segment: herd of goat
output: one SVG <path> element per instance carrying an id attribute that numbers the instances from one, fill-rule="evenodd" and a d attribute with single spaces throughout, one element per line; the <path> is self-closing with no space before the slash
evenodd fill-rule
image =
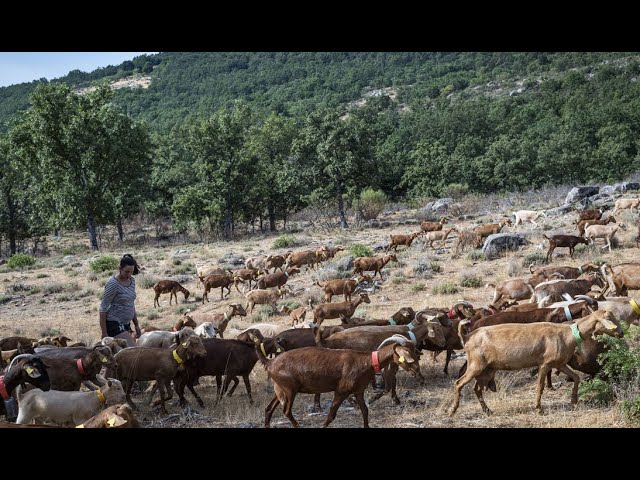
<path id="1" fill-rule="evenodd" d="M 361 409 L 364 427 L 368 427 L 368 405 L 363 394 L 369 386 L 375 387 L 369 405 L 387 393 L 399 404 L 395 379 L 400 368 L 424 382 L 419 366 L 422 351 L 446 352 L 445 375 L 455 350 L 464 350 L 466 361 L 458 373 L 450 415 L 457 411 L 463 386 L 475 380 L 473 389 L 484 412 L 491 413 L 482 396 L 485 389 L 496 391 L 495 372 L 538 367 L 537 409 L 541 410 L 541 397 L 546 384 L 551 389 L 551 370 L 564 373 L 573 382 L 571 402 L 576 403 L 580 378 L 576 371 L 595 376 L 601 367 L 595 359 L 607 346 L 595 339 L 599 334 L 622 337 L 621 322 L 639 324 L 640 307 L 627 291 L 640 289 L 640 263 L 542 267 L 530 270 L 530 277 L 510 279 L 495 286 L 492 303 L 479 307 L 462 300 L 447 308 L 401 308 L 387 319 L 366 319 L 353 316 L 361 303 L 371 303 L 370 295 L 380 284 L 375 281 L 387 264 L 395 260 L 398 246 L 410 247 L 416 238 L 424 235 L 425 243 L 445 242 L 451 232 L 457 232 L 456 255 L 468 245 L 478 246 L 490 235 L 501 232 L 507 224 L 515 229 L 526 222 L 535 227 L 542 211 L 515 211 L 515 224 L 509 219 L 468 230 L 443 227 L 451 221 L 446 216 L 435 222 L 421 222 L 421 231 L 408 235 L 392 235 L 384 256 L 353 259 L 353 276 L 316 283 L 324 293 L 323 303 L 295 308 L 277 307 L 276 302 L 285 295 L 295 293 L 287 283 L 289 278 L 334 257 L 343 247 L 329 247 L 246 259 L 244 269 L 232 271 L 205 265 L 197 268 L 197 288 L 203 288 L 203 304 L 212 289 L 221 288 L 220 301 L 231 295 L 232 284 L 247 303 L 230 303 L 222 313 L 187 312 L 169 332 L 145 325 L 135 347 L 128 348 L 125 341 L 107 336 L 94 345 L 69 344 L 70 339 L 63 336 L 38 339 L 14 336 L 0 339 L 2 375 L 0 379 L 0 413 L 8 418 L 1 427 L 27 427 L 55 425 L 106 428 L 139 426 L 131 393 L 136 382 L 149 381 L 150 403 L 158 392 L 156 403 L 164 414 L 175 390 L 181 406 L 186 408 L 185 386 L 201 407 L 205 404 L 194 388 L 203 376 L 215 376 L 218 397 L 232 395 L 242 376 L 249 400 L 253 404 L 249 375 L 258 361 L 264 366 L 273 385 L 274 396 L 265 409 L 265 427 L 279 405 L 293 426 L 299 426 L 291 411 L 298 393 L 315 394 L 314 408 L 319 409 L 321 393 L 335 393 L 325 424 L 330 425 L 343 401 L 349 399 Z M 546 259 L 550 264 L 555 248 L 568 248 L 572 259 L 576 245 L 603 238 L 610 250 L 612 237 L 625 226 L 612 217 L 620 210 L 640 207 L 640 199 L 625 199 L 617 201 L 612 215 L 602 220 L 604 209 L 580 211 L 575 225 L 580 235 L 551 235 Z M 249 315 L 256 305 L 269 305 L 290 317 L 292 326 L 253 324 L 232 339 L 223 336 L 233 318 Z M 169 304 L 181 291 L 186 301 L 191 292 L 171 279 L 154 284 L 154 307 L 159 305 L 160 294 L 170 293 Z M 339 319 L 340 325 L 321 325 L 328 319 Z M 9 404 L 17 398 L 17 416 Z M 342 295 L 345 301 L 334 302 L 334 296 Z"/>

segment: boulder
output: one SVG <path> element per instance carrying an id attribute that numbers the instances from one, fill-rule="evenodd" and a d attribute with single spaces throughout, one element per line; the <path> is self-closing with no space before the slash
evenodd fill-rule
<path id="1" fill-rule="evenodd" d="M 607 185 L 600 187 L 599 193 L 596 197 L 600 195 L 606 194 L 609 195 L 615 192 L 616 191 L 615 186 Z"/>
<path id="2" fill-rule="evenodd" d="M 454 203 L 453 198 L 443 198 L 435 201 L 431 207 L 432 212 L 436 214 L 443 214 L 447 212 L 450 204 Z"/>
<path id="3" fill-rule="evenodd" d="M 581 187 L 575 187 L 568 193 L 564 203 L 569 204 L 579 200 L 599 193 L 599 186 L 583 186 Z"/>
<path id="4" fill-rule="evenodd" d="M 639 190 L 640 188 L 640 183 L 636 182 L 620 182 L 613 185 L 614 191 L 619 192 L 625 192 L 631 190 Z"/>
<path id="5" fill-rule="evenodd" d="M 516 250 L 521 246 L 530 243 L 523 235 L 510 233 L 491 234 L 485 241 L 482 250 L 485 255 L 488 259 L 496 257 L 500 253 L 505 250 Z"/>
<path id="6" fill-rule="evenodd" d="M 545 211 L 546 215 L 551 216 L 556 216 L 565 214 L 573 210 L 574 209 L 572 205 L 568 205 L 566 204 L 555 208 L 549 209 Z"/>

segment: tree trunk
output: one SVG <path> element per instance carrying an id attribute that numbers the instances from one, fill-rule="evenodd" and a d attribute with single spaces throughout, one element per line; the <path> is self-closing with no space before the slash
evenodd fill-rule
<path id="1" fill-rule="evenodd" d="M 344 229 L 348 229 L 348 226 L 344 209 L 344 204 L 342 195 L 343 191 L 343 187 L 341 183 L 337 183 L 337 196 L 341 227 Z"/>
<path id="2" fill-rule="evenodd" d="M 54 237 L 59 238 L 60 238 L 60 232 L 59 227 L 56 226 L 54 229 Z"/>
<path id="3" fill-rule="evenodd" d="M 270 229 L 271 233 L 276 231 L 276 222 L 275 205 L 271 202 L 268 206 L 268 213 L 269 219 Z"/>
<path id="4" fill-rule="evenodd" d="M 286 230 L 287 216 L 287 212 L 286 209 L 283 215 L 283 230 Z"/>
<path id="5" fill-rule="evenodd" d="M 224 223 L 223 236 L 225 240 L 230 240 L 232 237 L 232 232 L 233 214 L 230 196 L 227 194 L 225 201 L 225 208 Z"/>
<path id="6" fill-rule="evenodd" d="M 263 219 L 262 212 L 259 217 L 260 232 L 262 233 L 264 232 L 263 223 Z"/>
<path id="7" fill-rule="evenodd" d="M 123 227 L 122 223 L 122 219 L 119 218 L 117 221 L 116 226 L 117 226 L 118 238 L 119 242 L 122 243 L 124 238 Z"/>
<path id="8" fill-rule="evenodd" d="M 98 250 L 97 233 L 95 219 L 93 215 L 93 212 L 89 210 L 87 214 L 87 221 L 89 238 L 92 250 Z"/>
<path id="9" fill-rule="evenodd" d="M 10 255 L 13 255 L 17 253 L 17 247 L 16 242 L 17 238 L 16 225 L 16 208 L 14 204 L 13 200 L 9 192 L 5 193 L 6 198 L 6 202 L 8 209 L 8 217 L 9 223 L 7 232 L 9 241 L 10 251 Z"/>

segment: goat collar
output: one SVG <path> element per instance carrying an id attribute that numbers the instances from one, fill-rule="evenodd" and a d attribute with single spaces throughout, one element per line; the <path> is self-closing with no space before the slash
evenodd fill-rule
<path id="1" fill-rule="evenodd" d="M 265 357 L 269 356 L 267 355 L 264 347 L 264 343 L 260 343 L 260 347 L 261 351 Z"/>
<path id="2" fill-rule="evenodd" d="M 583 272 L 581 265 L 579 268 L 578 266 L 578 272 L 580 276 Z"/>
<path id="3" fill-rule="evenodd" d="M 414 323 L 412 322 L 414 321 L 411 322 L 407 325 L 410 332 L 411 331 L 415 328 L 415 327 Z"/>
<path id="4" fill-rule="evenodd" d="M 396 321 L 392 318 L 391 317 L 388 321 L 389 324 L 394 326 L 397 325 Z"/>
<path id="5" fill-rule="evenodd" d="M 413 331 L 409 330 L 407 333 L 410 338 L 410 339 L 414 345 L 417 345 L 417 339 Z"/>
<path id="6" fill-rule="evenodd" d="M 173 357 L 178 364 L 180 365 L 184 363 L 184 362 L 179 356 L 176 351 L 177 350 L 173 350 L 172 355 L 173 353 Z"/>
<path id="7" fill-rule="evenodd" d="M 573 321 L 572 315 L 570 311 L 569 306 L 565 306 L 564 309 L 565 316 L 568 321 Z"/>
<path id="8" fill-rule="evenodd" d="M 492 315 L 494 315 L 498 313 L 497 309 L 496 308 L 492 306 L 488 306 L 487 309 Z"/>
<path id="9" fill-rule="evenodd" d="M 453 312 L 451 307 L 447 313 L 447 315 L 449 319 L 453 319 L 455 318 L 455 314 Z"/>
<path id="10" fill-rule="evenodd" d="M 106 403 L 106 399 L 101 389 L 98 389 L 96 392 L 98 399 L 103 405 Z"/>
<path id="11" fill-rule="evenodd" d="M 635 312 L 639 315 L 640 315 L 640 308 L 634 299 L 631 299 L 629 302 Z"/>
<path id="12" fill-rule="evenodd" d="M 4 381 L 4 376 L 0 376 L 0 395 L 4 401 L 10 398 L 10 396 L 7 391 L 6 388 Z"/>
<path id="13" fill-rule="evenodd" d="M 371 359 L 373 368 L 375 373 L 380 373 L 381 369 L 378 356 L 378 351 L 373 351 L 371 355 Z"/>
<path id="14" fill-rule="evenodd" d="M 577 342 L 577 352 L 581 354 L 581 348 L 582 340 L 583 340 L 581 336 L 578 328 L 577 323 L 575 323 L 571 325 L 571 331 Z"/>
<path id="15" fill-rule="evenodd" d="M 223 317 L 225 321 L 229 321 L 229 317 L 227 313 L 225 312 L 224 311 L 224 315 Z"/>
<path id="16" fill-rule="evenodd" d="M 77 367 L 79 372 L 83 375 L 87 374 L 82 364 L 82 358 L 78 358 L 76 362 Z"/>

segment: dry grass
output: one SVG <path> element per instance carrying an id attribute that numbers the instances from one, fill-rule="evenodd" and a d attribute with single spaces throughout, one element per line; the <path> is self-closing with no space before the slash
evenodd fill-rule
<path id="1" fill-rule="evenodd" d="M 427 383 L 423 386 L 403 372 L 398 375 L 398 391 L 402 404 L 396 407 L 387 395 L 370 408 L 370 424 L 375 427 L 597 427 L 628 426 L 615 408 L 594 408 L 580 402 L 575 410 L 570 404 L 570 387 L 566 385 L 543 395 L 544 415 L 534 413 L 535 382 L 526 371 L 498 373 L 498 393 L 487 392 L 484 397 L 495 415 L 486 417 L 481 410 L 470 385 L 464 388 L 460 409 L 452 419 L 444 413 L 452 398 L 452 387 L 463 360 L 452 360 L 449 377 L 443 374 L 444 354 L 434 364 L 430 355 L 422 355 L 421 366 Z M 93 275 L 88 263 L 94 256 L 87 248 L 83 233 L 62 239 L 50 257 L 39 258 L 32 269 L 21 271 L 2 270 L 0 274 L 0 336 L 23 335 L 38 337 L 44 331 L 58 331 L 73 339 L 91 343 L 99 339 L 98 308 L 105 280 L 114 272 Z M 372 303 L 358 309 L 357 313 L 370 318 L 386 318 L 403 306 L 410 306 L 417 310 L 426 307 L 448 307 L 461 298 L 482 306 L 490 302 L 493 291 L 489 288 L 463 288 L 452 294 L 434 294 L 434 287 L 447 283 L 458 285 L 463 276 L 497 284 L 518 269 L 523 276 L 529 271 L 521 262 L 526 255 L 546 251 L 537 246 L 545 243 L 541 228 L 527 233 L 532 244 L 520 251 L 489 261 L 464 255 L 452 259 L 455 237 L 448 239 L 444 249 L 422 251 L 420 242 L 398 254 L 399 263 L 390 262 L 383 271 L 384 281 L 381 289 L 370 295 Z M 245 258 L 271 251 L 274 236 L 258 236 L 235 243 L 219 242 L 152 247 L 147 246 L 106 249 L 100 253 L 119 257 L 129 251 L 139 260 L 145 276 L 155 279 L 180 278 L 192 294 L 187 303 L 179 295 L 179 305 L 168 306 L 169 295 L 160 296 L 160 308 L 153 308 L 153 289 L 138 285 L 137 309 L 142 321 L 157 325 L 173 325 L 186 308 L 200 312 L 222 312 L 230 302 L 246 303 L 244 297 L 233 288 L 229 297 L 221 302 L 218 290 L 209 293 L 210 303 L 201 304 L 203 290 L 195 286 L 195 265 L 214 263 L 232 253 Z M 242 379 L 233 396 L 215 404 L 215 385 L 211 378 L 203 378 L 197 389 L 207 405 L 197 414 L 181 414 L 162 418 L 138 395 L 133 398 L 141 408 L 140 416 L 145 426 L 192 427 L 262 427 L 265 407 L 272 397 L 272 387 L 262 367 L 258 364 L 250 376 L 255 404 L 249 404 Z M 404 232 L 406 225 L 380 229 L 334 230 L 296 234 L 302 248 L 316 248 L 323 244 L 361 244 L 373 246 L 387 242 L 390 234 Z M 566 251 L 555 251 L 554 264 L 580 265 L 586 260 L 598 259 L 612 264 L 638 260 L 638 249 L 628 247 L 637 232 L 635 228 L 620 234 L 620 247 L 611 253 L 598 247 L 580 252 L 572 262 Z M 279 305 L 293 301 L 305 303 L 308 298 L 322 299 L 322 290 L 313 284 L 319 273 L 311 270 L 292 277 L 289 283 L 298 295 L 279 301 Z M 325 415 L 308 415 L 313 396 L 301 394 L 296 400 L 293 411 L 303 427 L 322 427 Z M 231 338 L 240 330 L 250 326 L 252 318 L 263 317 L 270 323 L 290 324 L 287 315 L 257 315 L 257 307 L 253 316 L 232 320 L 224 337 Z M 360 411 L 345 403 L 332 426 L 341 427 L 361 427 Z M 555 232 L 571 233 L 571 216 L 541 220 Z M 290 424 L 278 408 L 272 420 L 272 426 L 289 428 Z M 71 263 L 63 261 L 63 249 L 73 249 L 74 258 Z M 474 220 L 453 222 L 460 228 L 473 228 Z M 176 250 L 186 250 L 178 263 L 174 261 Z M 171 414 L 181 413 L 178 406 L 168 405 Z M 334 265 L 349 253 L 341 251 L 334 261 Z M 434 261 L 441 269 L 425 268 Z M 337 324 L 339 320 L 327 320 L 326 325 Z M 322 402 L 326 403 L 331 396 L 324 394 Z"/>

